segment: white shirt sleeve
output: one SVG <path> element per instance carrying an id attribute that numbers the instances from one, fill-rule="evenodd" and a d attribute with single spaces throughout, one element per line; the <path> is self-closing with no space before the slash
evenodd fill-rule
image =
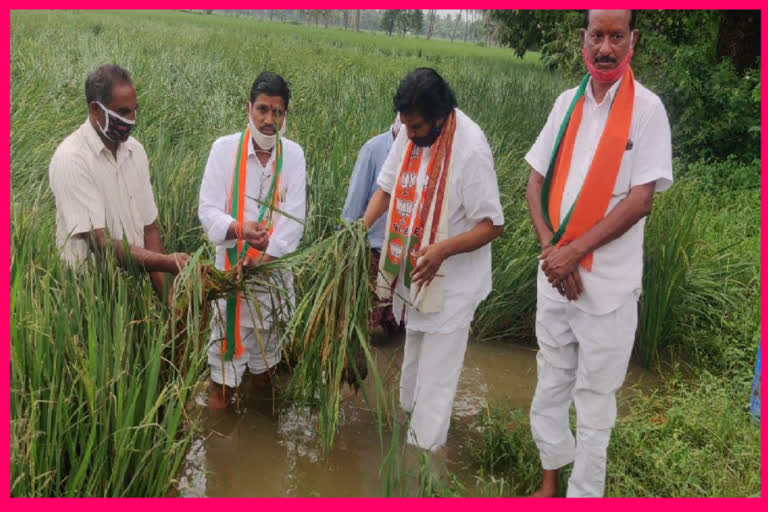
<path id="1" fill-rule="evenodd" d="M 66 234 L 76 235 L 105 227 L 106 212 L 102 194 L 87 170 L 86 164 L 78 156 L 56 153 L 50 162 L 49 173 L 49 183 L 55 199 L 58 216 L 63 223 L 62 230 Z"/>
<path id="2" fill-rule="evenodd" d="M 648 183 L 655 182 L 655 191 L 660 192 L 670 188 L 673 182 L 671 138 L 671 131 L 665 108 L 659 100 L 649 115 L 645 126 L 640 128 L 638 138 L 635 142 L 632 151 L 636 151 L 634 159 L 630 181 L 630 188 Z"/>
<path id="3" fill-rule="evenodd" d="M 556 138 L 567 109 L 564 105 L 566 94 L 570 91 L 566 91 L 559 96 L 555 102 L 545 124 L 535 142 L 524 158 L 533 169 L 543 176 L 546 176 L 551 158 Z"/>
<path id="4" fill-rule="evenodd" d="M 497 180 L 491 150 L 484 136 L 476 144 L 476 149 L 466 160 L 465 166 L 471 166 L 471 169 L 462 170 L 463 183 L 459 191 L 459 197 L 468 218 L 476 224 L 485 219 L 490 219 L 495 226 L 500 226 L 504 224 L 503 210 L 501 205 Z"/>
<path id="5" fill-rule="evenodd" d="M 226 211 L 227 199 L 231 179 L 232 165 L 231 153 L 229 158 L 222 158 L 224 150 L 221 140 L 217 140 L 212 146 L 202 180 L 199 198 L 198 215 L 204 230 L 210 241 L 215 245 L 230 248 L 236 244 L 236 239 L 226 240 L 226 236 L 229 226 L 234 219 Z M 230 165 L 224 165 L 227 160 Z"/>
<path id="6" fill-rule="evenodd" d="M 394 192 L 398 169 L 402 161 L 403 153 L 407 144 L 407 137 L 406 130 L 400 129 L 398 136 L 394 142 L 377 178 L 377 185 L 385 192 L 391 195 Z"/>
<path id="7" fill-rule="evenodd" d="M 300 147 L 291 162 L 285 162 L 292 167 L 282 170 L 285 174 L 285 200 L 280 202 L 278 208 L 291 216 L 304 221 L 306 213 L 306 163 L 303 151 Z M 278 258 L 296 250 L 303 234 L 304 225 L 291 218 L 278 214 L 275 220 L 274 229 L 266 251 L 268 255 Z"/>

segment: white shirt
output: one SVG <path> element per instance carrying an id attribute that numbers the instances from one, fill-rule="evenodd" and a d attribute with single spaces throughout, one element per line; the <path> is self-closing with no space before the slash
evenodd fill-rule
<path id="1" fill-rule="evenodd" d="M 227 229 L 234 219 L 226 210 L 231 191 L 233 172 L 240 139 L 240 132 L 217 139 L 212 145 L 200 188 L 198 214 L 204 230 L 210 241 L 216 245 L 215 267 L 224 270 L 226 249 L 234 247 L 237 240 L 226 240 Z M 302 148 L 295 142 L 282 137 L 283 149 L 283 163 L 280 180 L 278 209 L 303 221 L 305 217 L 306 193 L 306 164 Z M 257 157 L 252 142 L 248 144 L 246 175 L 244 221 L 257 221 L 262 205 L 249 197 L 257 197 L 264 203 L 272 180 L 275 151 L 271 154 L 266 166 L 262 166 Z M 274 229 L 265 254 L 278 258 L 297 249 L 303 233 L 303 224 L 274 211 L 273 216 Z M 266 327 L 246 313 L 241 313 L 241 325 Z M 226 301 L 221 300 L 219 309 L 224 313 Z M 249 311 L 245 308 L 240 311 Z"/>
<path id="2" fill-rule="evenodd" d="M 461 111 L 456 109 L 456 126 L 452 153 L 453 166 L 446 189 L 444 207 L 448 209 L 448 236 L 452 237 L 468 231 L 485 219 L 490 219 L 497 227 L 504 223 L 492 153 L 485 136 L 480 127 Z M 445 276 L 443 309 L 437 313 L 422 313 L 408 306 L 407 311 L 407 327 L 412 330 L 435 333 L 447 333 L 470 325 L 476 306 L 489 295 L 492 286 L 491 247 L 489 243 L 472 252 L 455 255 L 445 259 L 437 273 Z M 401 129 L 376 181 L 381 189 L 390 194 L 394 193 L 396 176 L 402 161 L 408 141 L 406 130 Z M 399 318 L 404 304 L 403 297 L 409 297 L 401 275 L 397 281 L 393 302 L 395 317 Z M 417 194 L 419 198 L 426 179 L 426 170 L 431 153 L 429 148 L 424 148 L 417 180 Z"/>
<path id="3" fill-rule="evenodd" d="M 628 144 L 632 148 L 625 150 L 616 183 L 606 214 L 627 196 L 632 187 L 655 182 L 656 193 L 668 189 L 673 181 L 670 127 L 664 106 L 658 97 L 635 80 L 635 96 Z M 585 291 L 573 304 L 590 314 L 607 314 L 639 294 L 642 284 L 644 217 L 620 237 L 595 250 L 592 272 L 579 268 Z M 570 170 L 564 190 L 560 218 L 561 222 L 574 202 L 584 181 L 609 114 L 611 105 L 621 80 L 611 87 L 601 103 L 597 103 L 592 92 L 591 78 L 584 93 L 583 117 L 577 134 Z M 576 92 L 575 88 L 564 92 L 558 97 L 543 129 L 525 158 L 534 170 L 545 176 L 547 171 L 558 130 Z M 548 282 L 543 271 L 539 268 L 537 283 L 540 292 L 553 300 L 566 301 Z"/>
<path id="4" fill-rule="evenodd" d="M 84 123 L 58 146 L 51 160 L 49 168 L 49 185 L 55 197 L 57 226 L 56 241 L 63 260 L 72 265 L 82 262 L 89 253 L 89 246 L 84 238 L 74 236 L 105 227 L 110 238 L 121 240 L 124 236 L 129 244 L 144 248 L 144 227 L 153 223 L 158 215 L 150 182 L 148 158 L 142 145 L 132 137 L 117 146 L 116 159 L 103 142 L 87 118 Z"/>

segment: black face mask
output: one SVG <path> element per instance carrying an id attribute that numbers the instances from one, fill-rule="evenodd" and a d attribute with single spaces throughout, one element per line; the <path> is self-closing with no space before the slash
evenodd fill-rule
<path id="1" fill-rule="evenodd" d="M 434 143 L 441 133 L 442 129 L 442 126 L 438 126 L 435 122 L 435 124 L 432 128 L 428 134 L 422 137 L 415 137 L 411 139 L 417 147 L 430 147 Z"/>
<path id="2" fill-rule="evenodd" d="M 100 131 L 106 138 L 114 142 L 125 142 L 128 138 L 135 124 L 135 120 L 130 120 L 119 115 L 106 107 L 98 101 L 96 103 L 105 111 L 105 126 L 103 127 L 97 123 Z"/>

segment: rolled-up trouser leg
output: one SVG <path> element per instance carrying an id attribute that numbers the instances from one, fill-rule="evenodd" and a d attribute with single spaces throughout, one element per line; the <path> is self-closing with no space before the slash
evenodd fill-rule
<path id="1" fill-rule="evenodd" d="M 605 315 L 591 315 L 574 308 L 570 322 L 579 344 L 578 366 L 574 391 L 574 399 L 577 415 L 577 446 L 573 471 L 569 480 L 567 495 L 571 497 L 598 497 L 603 495 L 606 469 L 606 452 L 616 417 L 616 393 L 621 386 L 625 378 L 632 350 L 637 322 L 637 301 L 634 297 L 618 309 Z"/>
<path id="2" fill-rule="evenodd" d="M 532 434 L 539 450 L 543 469 L 548 470 L 557 469 L 573 461 L 575 456 L 575 442 L 569 426 L 569 411 L 573 398 L 573 390 L 576 379 L 577 349 L 576 340 L 568 322 L 567 313 L 568 303 L 554 301 L 540 294 L 537 299 L 536 332 L 539 348 L 537 356 L 537 385 L 530 411 L 530 419 Z"/>
<path id="3" fill-rule="evenodd" d="M 215 326 L 212 330 L 212 340 L 207 352 L 207 357 L 210 368 L 212 381 L 218 384 L 224 384 L 231 388 L 237 387 L 240 383 L 247 366 L 248 356 L 245 354 L 238 358 L 234 358 L 230 361 L 225 361 L 223 353 L 221 352 L 222 342 L 222 335 Z M 246 335 L 242 331 L 240 335 Z"/>
<path id="4" fill-rule="evenodd" d="M 439 448 L 446 442 L 452 408 L 465 354 L 469 330 L 469 326 L 447 333 L 422 333 L 421 346 L 418 356 L 418 365 L 415 389 L 415 399 L 408 436 L 408 442 L 421 448 L 432 450 Z M 409 330 L 407 336 L 412 335 Z"/>
<path id="5" fill-rule="evenodd" d="M 280 362 L 282 353 L 278 334 L 274 330 L 250 328 L 247 331 L 247 336 L 242 338 L 242 342 L 247 354 L 247 364 L 249 372 L 254 375 L 258 375 L 266 372 Z"/>

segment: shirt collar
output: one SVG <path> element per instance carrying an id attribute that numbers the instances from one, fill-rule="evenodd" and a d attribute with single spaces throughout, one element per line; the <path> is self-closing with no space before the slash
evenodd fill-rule
<path id="1" fill-rule="evenodd" d="M 94 154 L 98 156 L 100 153 L 105 152 L 109 153 L 108 149 L 103 142 L 95 128 L 91 123 L 89 118 L 87 117 L 81 128 L 87 144 Z M 132 155 L 133 151 L 126 140 L 126 142 L 118 144 L 118 149 L 117 154 L 120 155 L 127 151 L 129 155 Z"/>
<path id="2" fill-rule="evenodd" d="M 248 145 L 247 156 L 256 158 L 256 151 L 254 147 L 253 139 L 251 137 L 249 141 L 248 140 Z M 270 154 L 270 159 L 269 157 L 268 163 L 271 161 L 273 157 L 275 152 L 273 146 L 273 149 Z"/>
<path id="3" fill-rule="evenodd" d="M 611 86 L 603 99 L 603 102 L 608 101 L 609 106 L 613 100 L 617 90 L 620 84 L 623 79 L 623 76 Z M 597 105 L 597 103 L 592 90 L 592 83 L 593 79 L 590 75 L 589 81 L 586 88 L 585 95 L 588 98 Z"/>

